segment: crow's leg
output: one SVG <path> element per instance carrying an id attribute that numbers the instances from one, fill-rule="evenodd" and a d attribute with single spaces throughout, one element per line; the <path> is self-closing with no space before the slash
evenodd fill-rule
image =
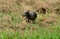
<path id="1" fill-rule="evenodd" d="M 35 24 L 36 22 L 35 18 L 33 21 L 32 19 L 32 23 Z"/>
<path id="2" fill-rule="evenodd" d="M 29 18 L 28 21 L 29 22 L 30 22 Z"/>
<path id="3" fill-rule="evenodd" d="M 29 18 L 28 20 L 27 18 L 26 22 L 30 22 Z"/>

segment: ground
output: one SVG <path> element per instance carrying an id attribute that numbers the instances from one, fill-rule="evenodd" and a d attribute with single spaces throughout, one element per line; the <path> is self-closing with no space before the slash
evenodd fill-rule
<path id="1" fill-rule="evenodd" d="M 60 1 L 58 0 L 0 0 L 0 39 L 60 39 L 60 9 L 59 6 L 60 8 Z M 39 12 L 37 12 L 37 18 L 35 22 L 34 23 L 30 23 L 26 22 L 26 18 L 22 17 L 22 14 L 28 10 L 30 10 L 34 11 L 38 9 L 42 8 L 42 7 L 46 9 L 46 11 L 47 9 L 46 14 L 43 14 Z M 58 9 L 59 9 L 58 11 L 55 10 Z"/>

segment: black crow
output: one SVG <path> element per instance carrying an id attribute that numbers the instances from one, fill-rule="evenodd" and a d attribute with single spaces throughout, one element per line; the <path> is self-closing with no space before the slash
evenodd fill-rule
<path id="1" fill-rule="evenodd" d="M 22 15 L 25 16 L 28 20 L 29 23 L 31 19 L 31 21 L 35 21 L 35 20 L 37 17 L 37 13 L 33 11 L 29 11 L 29 10 Z"/>

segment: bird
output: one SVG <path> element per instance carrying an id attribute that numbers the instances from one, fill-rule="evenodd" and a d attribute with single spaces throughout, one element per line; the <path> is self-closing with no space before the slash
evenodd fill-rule
<path id="1" fill-rule="evenodd" d="M 26 17 L 28 23 L 29 21 L 30 23 L 30 19 L 31 21 L 35 21 L 35 20 L 37 17 L 37 13 L 33 11 L 27 10 L 29 11 L 26 11 L 23 15 L 23 17 Z"/>

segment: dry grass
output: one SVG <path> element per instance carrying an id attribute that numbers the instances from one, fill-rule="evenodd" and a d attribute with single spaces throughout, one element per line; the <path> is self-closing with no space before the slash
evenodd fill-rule
<path id="1" fill-rule="evenodd" d="M 14 32 L 14 33 L 18 31 L 22 35 L 22 38 L 23 38 L 23 36 L 26 36 L 27 33 L 29 35 L 31 34 L 31 36 L 34 36 L 32 38 L 36 35 L 37 38 L 36 32 L 39 35 L 40 34 L 43 35 L 43 34 L 40 33 L 45 33 L 44 35 L 48 32 L 45 33 L 45 31 L 47 29 L 47 31 L 50 30 L 50 31 L 52 30 L 54 31 L 53 29 L 56 28 L 56 25 L 59 24 L 58 21 L 60 22 L 59 19 L 60 18 L 59 15 L 55 14 L 56 11 L 56 9 L 60 9 L 59 7 L 60 7 L 60 1 L 59 0 L 0 0 L 0 30 L 1 32 L 7 32 L 7 33 L 10 33 L 10 30 L 11 32 Z M 22 14 L 28 10 L 32 10 L 33 11 L 37 10 L 37 9 L 42 8 L 42 7 L 45 8 L 47 11 L 46 11 L 47 14 L 40 14 L 39 12 L 37 13 L 38 14 L 38 17 L 37 16 L 36 23 L 27 23 L 25 18 L 22 17 Z M 54 28 L 51 27 L 51 26 L 55 26 Z M 48 26 L 46 28 L 44 26 Z M 4 30 L 7 30 L 7 31 L 4 31 Z M 43 28 L 41 26 L 43 26 Z M 35 33 L 34 35 L 33 33 Z M 15 37 L 15 34 L 14 34 Z M 35 38 L 35 39 L 37 39 Z M 53 13 L 54 12 L 54 13 Z M 51 27 L 51 28 L 50 28 Z M 59 27 L 58 27 L 59 28 Z M 52 28 L 52 29 L 51 28 Z M 51 30 L 50 29 L 51 29 Z M 48 34 L 49 34 L 49 33 Z M 16 36 L 17 37 L 17 36 Z M 13 39 L 13 38 L 12 38 Z M 20 38 L 19 39 L 20 39 Z M 25 38 L 26 39 L 26 38 Z M 42 38 L 41 39 L 42 39 Z"/>
<path id="2" fill-rule="evenodd" d="M 20 16 L 18 16 L 20 14 L 20 15 L 26 11 L 28 10 L 35 10 L 41 8 L 42 7 L 44 8 L 47 9 L 48 12 L 51 13 L 51 12 L 54 12 L 55 9 L 58 8 L 59 5 L 58 4 L 60 3 L 60 1 L 59 0 L 55 0 L 55 1 L 54 0 L 0 0 L 0 8 L 1 10 L 0 11 L 2 11 L 3 13 L 7 13 L 12 15 L 6 15 L 7 14 L 3 15 L 3 18 L 0 18 L 4 20 L 1 20 L 2 23 L 0 24 L 4 26 L 10 26 L 11 25 L 11 26 L 14 26 L 14 24 L 17 26 L 24 28 L 26 24 L 27 25 L 27 23 L 24 21 L 25 19 L 23 19 L 23 17 Z M 55 23 L 56 19 L 54 18 L 54 14 L 51 15 L 50 17 L 47 18 L 45 17 L 45 18 L 42 18 L 42 16 L 39 15 L 37 19 L 39 20 L 42 19 L 43 20 L 42 23 L 50 23 L 50 22 L 54 22 Z M 14 23 L 15 20 L 14 19 L 19 20 L 20 19 L 19 17 L 21 17 L 21 19 L 22 20 L 21 23 L 16 22 L 16 24 Z M 16 18 L 14 17 L 16 15 Z M 17 18 L 19 18 L 17 19 Z M 58 6 L 57 5 L 58 5 Z M 12 14 L 11 13 L 12 13 Z M 45 24 L 46 25 L 46 24 Z M 22 27 L 23 26 L 23 27 Z"/>
<path id="3" fill-rule="evenodd" d="M 59 3 L 60 3 L 60 1 L 59 0 L 55 0 L 55 1 L 54 0 L 26 0 L 24 1 L 24 0 L 0 0 L 0 8 L 1 8 L 1 10 L 3 10 L 4 12 L 7 12 L 10 11 L 11 12 L 11 11 L 13 12 L 14 11 L 15 12 L 15 11 L 18 11 L 19 12 L 21 11 L 23 12 L 21 9 L 23 9 L 25 11 L 29 9 L 30 10 L 33 9 L 34 10 L 41 8 L 41 7 L 46 8 L 48 12 L 51 12 L 52 11 L 53 12 L 55 9 L 58 8 L 58 6 L 60 6 Z M 21 8 L 17 9 L 18 4 Z M 57 6 L 57 5 L 59 5 Z M 22 7 L 21 6 L 22 6 Z"/>

